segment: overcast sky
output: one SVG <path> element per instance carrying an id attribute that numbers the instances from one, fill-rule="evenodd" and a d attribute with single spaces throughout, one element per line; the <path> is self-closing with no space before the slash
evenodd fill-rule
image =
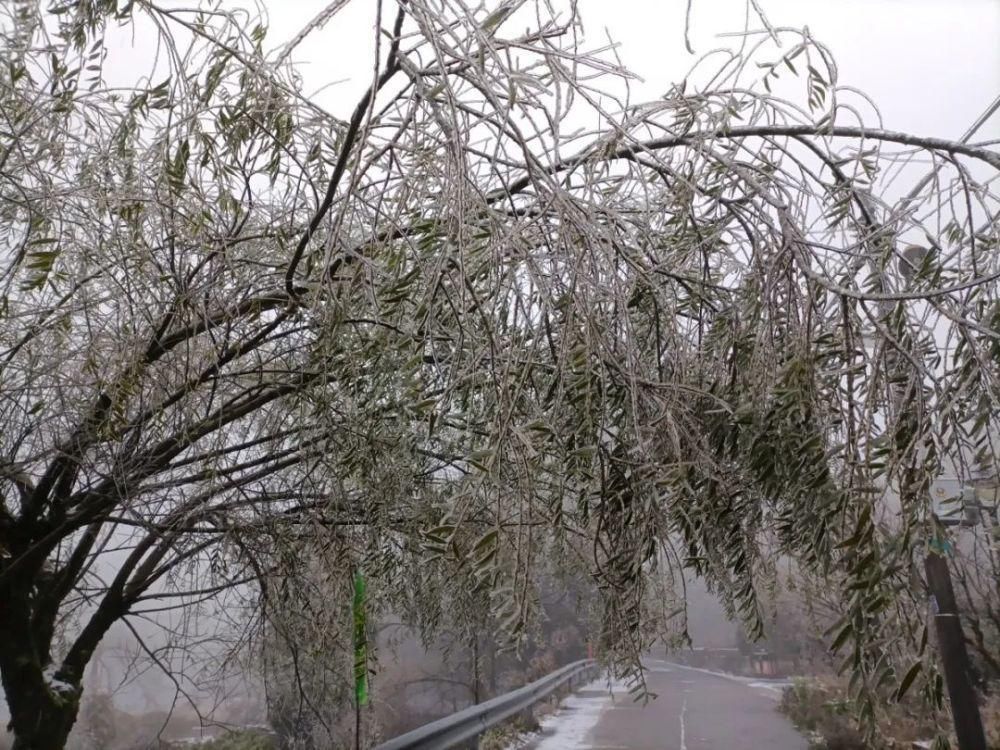
<path id="1" fill-rule="evenodd" d="M 860 87 L 878 103 L 886 128 L 945 138 L 958 138 L 1000 92 L 1000 0 L 758 0 L 772 26 L 808 27 L 813 37 L 830 47 L 840 68 L 841 83 Z M 738 46 L 737 38 L 720 38 L 718 34 L 743 30 L 747 0 L 692 0 L 690 38 L 695 55 L 687 53 L 684 43 L 685 0 L 578 0 L 589 46 L 597 46 L 609 35 L 620 44 L 619 52 L 624 63 L 645 80 L 633 89 L 637 99 L 655 99 L 684 76 L 697 57 L 719 46 Z M 326 89 L 323 99 L 344 115 L 370 77 L 374 0 L 355 0 L 332 22 L 301 45 L 293 58 L 302 63 L 307 89 L 312 90 L 346 78 L 347 82 Z M 270 39 L 275 43 L 289 39 L 330 0 L 265 0 L 270 16 Z M 1000 114 L 976 138 L 1000 138 Z M 760 29 L 760 23 L 752 15 L 749 28 Z"/>
<path id="2" fill-rule="evenodd" d="M 887 128 L 943 137 L 958 137 L 1000 92 L 1000 0 L 759 0 L 772 26 L 808 27 L 815 38 L 831 47 L 840 68 L 841 83 L 861 87 L 878 102 Z M 646 0 L 581 0 L 585 23 L 604 24 L 621 43 L 623 59 L 646 78 L 653 94 L 682 74 L 692 60 L 683 47 L 683 17 L 685 3 L 680 0 L 653 2 Z M 721 32 L 742 30 L 745 0 L 693 0 L 690 42 L 699 55 L 721 44 L 733 45 L 735 40 L 717 38 Z M 993 135 L 1000 136 L 1000 116 L 991 122 Z M 761 28 L 752 18 L 750 28 Z"/>

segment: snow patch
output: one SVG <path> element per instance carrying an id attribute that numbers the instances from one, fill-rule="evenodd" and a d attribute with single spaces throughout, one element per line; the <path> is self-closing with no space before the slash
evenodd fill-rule
<path id="1" fill-rule="evenodd" d="M 788 680 L 776 680 L 772 681 L 755 681 L 746 684 L 750 687 L 767 690 L 774 692 L 778 694 L 782 694 L 785 688 L 791 687 L 794 684 Z"/>
<path id="2" fill-rule="evenodd" d="M 580 687 L 579 691 L 568 696 L 556 711 L 541 720 L 538 736 L 542 738 L 537 744 L 532 746 L 535 750 L 564 750 L 568 748 L 586 748 L 588 736 L 598 723 L 604 711 L 611 707 L 616 699 L 625 698 L 629 700 L 628 684 L 622 681 L 609 681 L 605 678 L 600 678 Z M 532 738 L 526 738 L 529 746 Z"/>
<path id="3" fill-rule="evenodd" d="M 58 668 L 55 664 L 49 664 L 43 671 L 43 677 L 50 690 L 60 695 L 72 695 L 76 693 L 76 687 L 56 676 Z"/>
<path id="4" fill-rule="evenodd" d="M 644 660 L 643 665 L 646 671 L 658 673 L 669 673 L 674 671 L 674 667 L 669 664 L 671 663 L 654 660 Z"/>

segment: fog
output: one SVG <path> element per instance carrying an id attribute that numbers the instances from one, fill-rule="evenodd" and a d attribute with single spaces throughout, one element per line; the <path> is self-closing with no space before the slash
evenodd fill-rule
<path id="1" fill-rule="evenodd" d="M 852 101 L 868 122 L 880 120 L 883 128 L 956 139 L 1000 91 L 1000 4 L 992 0 L 933 1 L 873 0 L 766 0 L 761 3 L 772 25 L 808 29 L 814 37 L 829 46 L 839 65 L 841 82 L 860 89 Z M 237 591 L 230 602 L 205 607 L 197 613 L 154 614 L 135 622 L 135 630 L 115 625 L 85 675 L 86 695 L 102 696 L 120 723 L 144 714 L 142 728 L 119 729 L 117 748 L 139 740 L 152 742 L 161 725 L 164 738 L 177 740 L 203 732 L 194 704 L 215 724 L 237 726 L 267 724 L 268 714 L 260 665 L 252 655 L 227 659 L 242 637 L 253 592 Z M 546 621 L 522 650 L 498 652 L 487 631 L 466 642 L 445 635 L 425 641 L 415 630 L 386 618 L 376 650 L 379 655 L 372 682 L 379 723 L 391 733 L 402 732 L 538 677 L 557 666 L 587 655 L 594 628 L 593 613 L 578 603 Z M 622 62 L 640 77 L 630 84 L 634 101 L 659 98 L 707 54 L 710 62 L 718 49 L 761 39 L 762 31 L 747 2 L 693 0 L 689 18 L 685 2 L 580 0 L 589 47 L 615 40 Z M 290 56 L 301 68 L 305 92 L 326 110 L 344 119 L 372 77 L 374 3 L 352 2 L 328 24 L 300 42 Z M 688 580 L 686 587 L 686 622 L 693 646 L 701 649 L 746 649 L 739 626 L 700 581 Z M 126 84 L 162 73 L 161 50 L 152 47 L 141 31 L 135 37 L 111 32 L 109 78 Z M 268 41 L 275 53 L 327 5 L 327 0 L 267 1 L 262 6 L 270 25 Z M 780 605 L 785 590 L 770 598 L 771 649 L 802 623 L 801 613 Z M 929 164 L 911 161 L 889 180 L 888 196 L 903 195 Z M 205 645 L 192 653 L 205 663 L 191 664 L 192 651 L 174 653 L 170 647 L 177 630 Z M 179 684 L 154 662 L 161 658 L 188 662 L 175 672 L 197 675 Z M 999 115 L 983 127 L 975 141 L 1000 140 Z M 69 746 L 88 748 L 83 720 Z M 113 573 L 116 555 L 107 555 L 99 575 Z M 660 658 L 669 655 L 665 643 L 657 641 L 651 652 Z M 791 649 L 798 660 L 806 647 L 804 638 Z M 348 602 L 330 602 L 330 607 L 350 611 Z M 166 714 L 176 713 L 168 728 Z"/>

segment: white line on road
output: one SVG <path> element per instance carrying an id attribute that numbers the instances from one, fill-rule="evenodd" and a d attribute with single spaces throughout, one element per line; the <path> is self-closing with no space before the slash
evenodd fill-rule
<path id="1" fill-rule="evenodd" d="M 680 746 L 679 750 L 687 750 L 686 741 L 685 712 L 686 714 L 686 695 L 682 702 L 680 717 Z"/>
<path id="2" fill-rule="evenodd" d="M 754 689 L 767 691 L 767 696 L 779 701 L 785 688 L 793 684 L 790 679 L 763 680 L 759 678 L 742 676 L 729 673 L 658 660 L 650 660 L 651 664 L 659 661 L 659 665 L 651 667 L 651 671 L 669 671 L 674 668 L 702 673 L 736 682 Z M 668 665 L 668 669 L 657 668 L 660 665 Z M 686 681 L 681 680 L 682 684 Z"/>

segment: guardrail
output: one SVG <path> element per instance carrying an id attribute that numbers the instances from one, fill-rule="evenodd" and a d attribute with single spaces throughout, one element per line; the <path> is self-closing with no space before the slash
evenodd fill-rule
<path id="1" fill-rule="evenodd" d="M 528 685 L 425 725 L 377 746 L 374 750 L 444 750 L 476 738 L 484 732 L 532 706 L 564 685 L 571 684 L 574 678 L 588 675 L 597 668 L 595 660 L 588 659 L 572 663 Z"/>

